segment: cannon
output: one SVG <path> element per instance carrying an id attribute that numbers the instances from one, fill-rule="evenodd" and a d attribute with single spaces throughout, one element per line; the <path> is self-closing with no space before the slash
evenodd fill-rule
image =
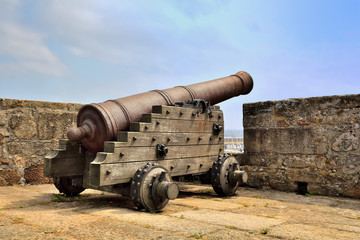
<path id="1" fill-rule="evenodd" d="M 209 179 L 216 193 L 222 196 L 233 195 L 240 184 L 247 181 L 247 174 L 238 163 L 235 157 L 224 153 L 224 116 L 219 106 L 210 104 L 216 104 L 233 97 L 249 93 L 253 87 L 252 77 L 247 72 L 239 72 L 231 76 L 186 86 L 180 86 L 163 90 L 155 90 L 104 102 L 84 105 L 79 111 L 77 118 L 77 127 L 71 128 L 67 134 L 68 139 L 59 139 L 59 147 L 51 151 L 44 161 L 44 176 L 54 178 L 54 184 L 59 191 L 67 196 L 74 196 L 88 188 L 117 193 L 130 197 L 133 201 L 137 208 L 157 212 L 164 208 L 169 201 L 177 198 L 179 191 L 178 184 L 172 179 L 181 176 L 204 176 Z"/>

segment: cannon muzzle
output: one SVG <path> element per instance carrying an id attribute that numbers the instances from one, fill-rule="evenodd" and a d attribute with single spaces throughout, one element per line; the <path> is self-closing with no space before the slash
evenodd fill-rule
<path id="1" fill-rule="evenodd" d="M 77 118 L 77 127 L 70 129 L 67 134 L 70 141 L 74 142 L 81 141 L 87 150 L 95 154 L 95 153 L 103 150 L 105 141 L 116 140 L 118 131 L 127 130 L 131 122 L 135 122 L 141 119 L 142 114 L 151 113 L 153 105 L 172 105 L 177 102 L 187 102 L 196 99 L 204 99 L 212 104 L 216 104 L 223 101 L 236 96 L 248 94 L 253 89 L 253 81 L 251 76 L 246 72 L 242 71 L 230 76 L 200 83 L 184 86 L 180 86 L 163 90 L 155 90 L 126 97 L 99 103 L 88 104 L 82 107 L 79 112 Z"/>

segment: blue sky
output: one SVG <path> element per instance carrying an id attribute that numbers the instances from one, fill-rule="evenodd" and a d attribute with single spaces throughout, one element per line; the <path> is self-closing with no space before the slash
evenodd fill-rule
<path id="1" fill-rule="evenodd" d="M 80 1 L 32 1 L 0 0 L 0 98 L 5 98 L 82 103 L 100 102 L 154 89 L 162 89 L 180 85 L 186 85 L 230 75 L 242 70 L 249 72 L 254 78 L 255 86 L 250 94 L 229 100 L 220 104 L 225 113 L 226 128 L 242 128 L 242 103 L 301 97 L 347 94 L 358 94 L 360 89 L 360 1 L 353 0 L 331 1 L 284 0 L 244 1 L 207 0 L 157 1 L 116 1 Z"/>

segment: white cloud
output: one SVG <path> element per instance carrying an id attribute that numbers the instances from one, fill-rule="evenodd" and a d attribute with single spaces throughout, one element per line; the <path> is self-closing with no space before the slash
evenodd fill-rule
<path id="1" fill-rule="evenodd" d="M 8 62 L 0 60 L 0 71 L 4 74 L 16 75 L 20 73 L 35 73 L 43 75 L 60 76 L 66 72 L 66 67 L 45 44 L 45 36 L 31 29 L 17 23 L 19 19 L 13 16 L 18 15 L 19 7 L 15 2 L 10 1 L 2 3 L 2 7 L 11 14 L 5 14 L 1 16 L 0 29 L 0 58 L 10 59 L 12 60 Z M 0 12 L 3 13 L 4 9 Z"/>

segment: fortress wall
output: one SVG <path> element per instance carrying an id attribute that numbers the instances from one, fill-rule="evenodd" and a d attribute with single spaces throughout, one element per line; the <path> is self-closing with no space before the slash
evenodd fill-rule
<path id="1" fill-rule="evenodd" d="M 57 139 L 64 138 L 67 131 L 70 127 L 76 124 L 76 116 L 79 109 L 82 105 L 69 103 L 58 103 L 34 101 L 5 99 L 0 99 L 0 186 L 29 183 L 34 184 L 46 183 L 51 182 L 51 179 L 44 178 L 42 173 L 44 157 L 49 153 L 51 149 L 57 147 Z"/>
<path id="2" fill-rule="evenodd" d="M 285 191 L 306 191 L 310 193 L 335 196 L 340 195 L 360 198 L 360 192 L 360 95 L 347 95 L 345 96 L 333 96 L 261 102 L 244 104 L 244 135 L 245 153 L 239 156 L 241 162 L 246 165 L 246 169 L 249 175 L 248 186 L 263 188 L 272 188 Z M 44 178 L 42 172 L 44 158 L 52 149 L 57 147 L 57 140 L 65 137 L 67 130 L 76 123 L 76 116 L 81 104 L 43 102 L 22 100 L 0 99 L 0 186 L 28 183 L 32 184 L 49 183 L 51 179 Z"/>
<path id="3" fill-rule="evenodd" d="M 249 186 L 261 188 L 272 188 L 285 191 L 307 192 L 313 194 L 336 196 L 347 196 L 360 198 L 360 140 L 360 95 L 346 95 L 342 96 L 333 96 L 291 99 L 279 101 L 270 101 L 244 104 L 243 113 L 245 153 L 240 156 L 241 162 L 247 165 L 246 169 L 249 175 Z"/>

